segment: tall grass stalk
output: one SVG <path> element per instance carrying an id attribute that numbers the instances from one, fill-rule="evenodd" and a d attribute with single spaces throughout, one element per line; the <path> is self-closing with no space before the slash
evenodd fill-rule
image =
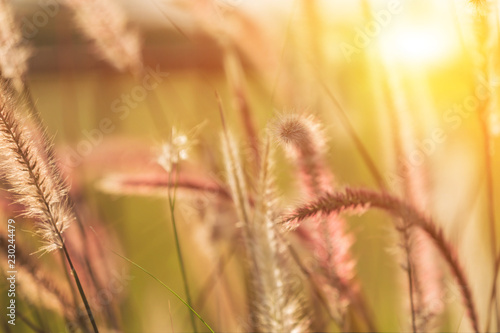
<path id="1" fill-rule="evenodd" d="M 33 218 L 37 221 L 37 228 L 36 233 L 40 236 L 45 244 L 38 251 L 47 252 L 60 249 L 63 253 L 75 282 L 93 328 L 96 333 L 98 329 L 78 275 L 75 269 L 64 240 L 62 234 L 74 218 L 72 208 L 68 202 L 67 188 L 59 179 L 52 176 L 52 171 L 56 170 L 54 157 L 49 155 L 45 147 L 50 144 L 43 141 L 41 146 L 36 144 L 33 138 L 33 133 L 29 133 L 26 126 L 27 118 L 21 116 L 16 104 L 17 100 L 6 84 L 2 80 L 0 95 L 0 145 L 8 155 L 7 160 L 1 162 L 3 175 L 11 186 L 17 202 L 23 204 L 26 208 L 24 215 Z"/>
<path id="2" fill-rule="evenodd" d="M 51 141 L 45 128 L 44 123 L 36 107 L 27 84 L 26 77 L 28 66 L 27 61 L 31 55 L 31 49 L 23 36 L 19 27 L 16 23 L 16 18 L 14 12 L 7 0 L 0 0 L 0 53 L 3 55 L 0 61 L 0 71 L 2 76 L 3 84 L 10 90 L 12 95 L 17 99 L 17 104 L 25 106 L 34 125 L 30 128 L 33 132 L 33 138 L 40 137 L 33 143 L 39 143 L 41 151 L 46 151 L 47 159 L 51 159 L 55 154 L 52 145 L 44 144 Z M 54 163 L 47 163 L 46 167 L 50 169 L 51 177 L 62 183 L 58 170 Z M 85 257 L 92 279 L 94 275 L 91 270 L 92 268 L 88 263 L 88 258 Z M 66 196 L 70 206 L 73 206 L 70 197 Z M 77 221 L 82 231 L 83 227 L 77 216 Z M 74 287 L 69 278 L 73 292 Z"/>
<path id="3" fill-rule="evenodd" d="M 497 10 L 496 1 L 485 0 L 483 1 L 472 1 L 476 7 L 476 11 L 474 19 L 477 46 L 476 67 L 476 73 L 479 80 L 483 80 L 488 88 L 488 95 L 478 103 L 477 114 L 479 118 L 483 143 L 483 156 L 484 170 L 486 178 L 486 205 L 489 227 L 493 273 L 495 278 L 492 282 L 490 301 L 488 307 L 488 316 L 487 329 L 489 329 L 491 318 L 491 313 L 494 309 L 496 320 L 497 330 L 500 329 L 500 317 L 498 312 L 499 308 L 497 293 L 497 285 L 496 272 L 498 268 L 496 257 L 497 255 L 497 242 L 495 208 L 494 179 L 493 166 L 493 142 L 490 124 L 494 101 L 493 88 L 492 81 L 495 75 L 493 71 L 494 67 L 493 59 L 491 53 L 499 50 L 498 37 L 498 30 L 495 36 L 493 26 L 497 27 L 498 22 L 491 21 L 497 21 L 498 16 L 493 14 L 493 10 Z"/>
<path id="4" fill-rule="evenodd" d="M 368 326 L 372 331 L 374 327 L 363 299 L 357 290 L 354 271 L 355 261 L 351 258 L 350 248 L 353 241 L 352 235 L 345 230 L 345 221 L 339 216 L 324 217 L 314 218 L 300 226 L 298 232 L 316 255 L 320 265 L 329 285 L 335 289 L 340 301 L 334 306 L 337 313 L 335 321 L 341 328 L 345 329 L 347 324 L 346 317 L 347 305 L 358 311 Z M 326 141 L 321 124 L 311 115 L 292 114 L 279 116 L 272 124 L 272 131 L 276 139 L 286 150 L 290 158 L 297 166 L 300 183 L 306 194 L 306 199 L 311 200 L 320 196 L 325 192 L 333 190 L 334 176 L 327 168 L 325 159 L 326 151 Z"/>
<path id="5" fill-rule="evenodd" d="M 91 323 L 93 329 L 95 333 L 99 332 L 91 309 L 85 293 L 84 291 L 78 275 L 75 268 L 74 267 L 70 256 L 65 245 L 63 244 L 62 249 L 69 265 L 70 267 L 71 273 L 74 278 L 80 295 L 84 304 L 86 311 Z M 61 239 L 62 241 L 62 236 Z"/>
<path id="6" fill-rule="evenodd" d="M 232 90 L 234 107 L 239 112 L 248 141 L 252 150 L 252 157 L 256 171 L 258 172 L 258 167 L 260 166 L 259 145 L 255 123 L 248 100 L 248 94 L 245 88 L 245 78 L 239 57 L 233 47 L 227 43 L 224 43 L 224 70 L 226 74 L 227 80 Z"/>
<path id="7" fill-rule="evenodd" d="M 176 194 L 177 186 L 176 187 L 178 172 L 178 163 L 173 163 L 171 172 L 169 172 L 169 176 L 168 199 L 170 215 L 172 223 L 177 254 L 186 296 L 187 303 L 192 310 L 192 300 L 186 271 L 183 257 L 181 249 L 176 220 L 175 213 Z M 191 323 L 194 332 L 197 332 L 197 328 L 194 316 L 193 311 L 190 311 L 190 315 Z M 173 187 L 170 185 L 173 184 Z"/>
<path id="8" fill-rule="evenodd" d="M 135 74 L 140 73 L 142 69 L 141 52 L 141 42 L 138 33 L 135 29 L 130 28 L 127 16 L 120 6 L 118 1 L 112 0 L 64 0 L 63 3 L 74 13 L 74 21 L 82 33 L 90 40 L 94 43 L 95 53 L 101 58 L 120 71 L 127 70 Z"/>
<path id="9" fill-rule="evenodd" d="M 26 40 L 21 32 L 21 30 L 17 24 L 16 17 L 9 1 L 5 0 L 0 0 L 0 53 L 2 56 L 0 59 L 0 71 L 3 78 L 14 81 L 13 83 L 17 90 L 21 89 L 28 67 L 28 63 L 27 61 L 31 55 L 31 49 L 27 45 Z"/>
<path id="10" fill-rule="evenodd" d="M 22 295 L 34 303 L 39 301 L 47 307 L 55 309 L 64 316 L 67 321 L 74 319 L 71 311 L 74 307 L 70 300 L 71 299 L 67 289 L 63 288 L 57 283 L 58 281 L 54 276 L 35 260 L 20 247 L 16 248 L 16 258 L 20 266 L 17 270 L 21 273 L 18 276 L 21 287 L 24 291 Z M 7 248 L 8 240 L 6 235 L 0 233 L 0 247 Z M 36 290 L 39 292 L 26 292 Z M 44 298 L 40 297 L 42 294 Z"/>
<path id="11" fill-rule="evenodd" d="M 34 132 L 32 137 L 38 137 L 38 142 L 40 149 L 45 150 L 48 161 L 57 154 L 53 145 L 44 143 L 51 142 L 50 138 L 41 115 L 35 103 L 27 82 L 23 76 L 15 80 L 6 80 L 5 84 L 9 87 L 16 99 L 18 104 L 25 105 L 32 124 L 31 129 Z M 69 206 L 73 207 L 72 212 L 75 218 L 76 223 L 84 244 L 88 244 L 85 226 L 77 211 L 76 206 L 68 192 L 66 199 Z M 84 251 L 82 257 L 89 276 L 96 290 L 100 290 L 103 288 L 98 281 L 92 265 L 86 251 Z M 55 163 L 48 163 L 46 167 L 53 178 L 62 184 L 64 181 Z M 65 273 L 66 277 L 70 283 L 73 296 L 76 296 L 77 291 L 71 281 L 71 277 L 66 270 Z M 107 306 L 106 309 L 110 319 L 117 325 L 114 314 Z M 81 325 L 85 327 L 85 322 L 79 318 Z M 78 301 L 78 297 L 73 297 L 76 305 Z M 65 262 L 64 255 L 62 261 Z"/>
<path id="12" fill-rule="evenodd" d="M 398 109 L 403 106 L 397 102 L 403 99 L 402 95 L 397 93 L 393 90 L 397 87 L 393 73 L 389 70 L 385 70 L 384 61 L 380 59 L 382 63 L 382 70 L 387 76 L 382 85 L 383 94 L 386 100 L 388 117 L 392 131 L 392 143 L 395 154 L 396 166 L 396 172 L 402 179 L 402 192 L 412 200 L 414 196 L 412 185 L 412 179 L 414 175 L 409 169 L 411 168 L 403 163 L 404 157 L 408 153 L 404 146 L 404 139 L 402 133 L 403 129 L 402 120 L 399 115 L 402 111 Z M 402 244 L 401 245 L 404 252 L 404 262 L 401 266 L 404 270 L 407 276 L 409 298 L 411 317 L 411 327 L 413 333 L 417 333 L 417 316 L 415 288 L 416 268 L 413 262 L 412 255 L 412 246 L 410 230 L 407 220 L 399 219 L 394 222 L 398 225 L 395 229 L 399 232 Z M 371 7 L 368 0 L 362 0 L 365 18 L 366 20 L 371 14 Z"/>
<path id="13" fill-rule="evenodd" d="M 396 217 L 404 219 L 410 222 L 411 227 L 416 227 L 422 230 L 430 237 L 441 254 L 450 267 L 452 273 L 458 284 L 467 313 L 474 331 L 479 333 L 479 324 L 476 307 L 470 286 L 455 249 L 445 237 L 443 231 L 432 219 L 421 213 L 411 205 L 391 195 L 368 190 L 364 190 L 346 189 L 345 193 L 327 193 L 321 198 L 300 207 L 291 214 L 283 219 L 285 224 L 296 225 L 305 219 L 318 215 L 338 214 L 347 211 L 357 210 L 370 208 L 376 208 L 384 210 Z"/>
<path id="14" fill-rule="evenodd" d="M 402 227 L 397 227 L 403 241 L 402 246 L 406 256 L 404 265 L 408 279 L 412 320 L 412 327 L 414 331 L 428 331 L 430 326 L 442 310 L 438 307 L 431 308 L 432 301 L 443 296 L 438 292 L 442 289 L 439 271 L 433 258 L 431 245 L 426 237 L 420 231 L 410 228 L 407 221 L 401 220 Z M 406 99 L 404 91 L 400 88 L 404 82 L 398 76 L 395 70 L 388 65 L 380 67 L 385 71 L 387 78 L 383 84 L 390 124 L 393 131 L 392 140 L 395 153 L 397 174 L 401 178 L 400 191 L 414 207 L 421 209 L 426 207 L 426 193 L 424 189 L 424 173 L 423 166 L 417 166 L 407 162 L 404 156 L 408 156 L 415 147 L 409 138 L 413 136 L 413 127 L 409 117 L 404 111 L 411 108 Z"/>
<path id="15" fill-rule="evenodd" d="M 252 330 L 260 332 L 302 332 L 308 328 L 308 319 L 302 314 L 301 297 L 300 292 L 292 280 L 288 265 L 288 257 L 287 248 L 275 224 L 278 214 L 277 199 L 274 189 L 274 183 L 272 174 L 273 166 L 269 139 L 262 150 L 259 176 L 256 184 L 256 199 L 253 205 L 250 205 L 248 192 L 236 140 L 228 133 L 223 116 L 222 105 L 218 99 L 224 130 L 222 143 L 227 176 L 232 192 L 233 200 L 239 213 L 241 226 L 244 234 L 248 273 L 250 277 L 250 305 Z"/>
<path id="16" fill-rule="evenodd" d="M 377 165 L 371 156 L 367 148 L 356 131 L 344 108 L 341 103 L 324 81 L 319 69 L 316 68 L 314 71 L 320 84 L 324 90 L 326 94 L 333 104 L 343 127 L 344 127 L 354 144 L 356 149 L 359 153 L 372 176 L 379 188 L 384 191 L 388 189 L 387 184 Z"/>
<path id="17" fill-rule="evenodd" d="M 303 332 L 307 330 L 309 322 L 302 312 L 301 297 L 299 290 L 291 278 L 287 248 L 275 224 L 278 214 L 276 193 L 274 187 L 272 150 L 268 139 L 263 150 L 257 192 L 258 197 L 255 206 L 255 210 L 249 227 L 250 245 L 255 261 L 250 263 L 252 268 L 251 275 L 254 287 L 256 305 L 257 329 L 263 332 Z"/>

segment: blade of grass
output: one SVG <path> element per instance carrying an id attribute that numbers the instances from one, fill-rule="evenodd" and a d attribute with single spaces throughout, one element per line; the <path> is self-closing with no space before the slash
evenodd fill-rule
<path id="1" fill-rule="evenodd" d="M 212 329 L 204 319 L 189 305 L 187 301 L 186 301 L 172 289 L 153 274 L 141 266 L 130 259 L 116 252 L 111 249 L 107 249 L 110 251 L 114 254 L 126 261 L 128 262 L 148 275 L 152 278 L 159 283 L 170 292 L 186 306 L 187 306 L 191 313 L 197 317 L 207 328 L 210 332 L 214 333 L 213 329 Z"/>
<path id="2" fill-rule="evenodd" d="M 208 324 L 183 298 L 167 285 L 153 274 L 141 266 L 130 259 L 122 255 L 110 248 L 106 246 L 101 242 L 99 237 L 93 227 L 89 227 L 96 236 L 99 242 L 105 248 L 112 253 L 131 264 L 141 270 L 163 286 L 165 288 L 169 291 L 185 305 L 187 306 L 191 313 L 193 313 L 207 328 L 210 332 L 215 333 L 211 327 Z"/>
<path id="3" fill-rule="evenodd" d="M 175 207 L 177 183 L 178 172 L 177 171 L 177 164 L 174 164 L 172 172 L 169 173 L 169 178 L 168 197 L 170 214 L 172 222 L 173 228 L 177 254 L 184 286 L 187 302 L 191 309 L 192 301 L 188 281 L 181 249 L 178 234 L 176 221 L 175 214 Z M 190 317 L 194 332 L 198 332 L 197 329 L 196 324 L 193 313 L 190 311 Z M 175 172 L 175 181 L 173 189 L 171 186 L 172 182 L 172 177 Z"/>
<path id="4" fill-rule="evenodd" d="M 21 312 L 17 311 L 17 315 L 27 327 L 28 326 L 33 332 L 38 333 L 46 333 L 48 332 L 39 327 L 37 327 L 35 323 L 34 323 L 29 319 Z"/>
<path id="5" fill-rule="evenodd" d="M 227 255 L 221 255 L 215 267 L 207 279 L 203 286 L 195 303 L 199 308 L 203 308 L 206 303 L 209 294 L 214 290 L 217 283 L 222 276 L 226 267 L 235 254 L 238 243 L 234 241 L 229 250 Z"/>
<path id="6" fill-rule="evenodd" d="M 56 225 L 53 225 L 55 231 L 56 229 L 57 237 L 61 240 L 62 246 L 62 263 L 66 257 L 66 259 L 79 292 L 81 298 L 85 306 L 86 310 L 94 331 L 97 333 L 98 329 L 95 320 L 78 275 L 74 267 L 65 243 Z M 41 136 L 43 142 L 52 142 L 45 130 L 44 132 L 45 125 L 40 113 L 36 105 L 30 90 L 26 82 L 22 80 L 22 88 L 18 97 L 21 100 L 27 100 L 28 112 L 33 119 L 36 125 L 39 126 L 39 133 Z M 56 156 L 54 146 L 50 144 L 45 144 L 44 148 L 48 157 Z M 60 178 L 59 173 L 55 166 L 49 164 L 48 166 L 53 177 L 59 181 L 63 182 Z M 73 211 L 76 221 L 80 228 L 83 237 L 86 237 L 83 231 L 83 224 L 75 208 Z M 71 279 L 67 271 L 65 271 L 67 277 L 70 285 L 73 296 L 76 302 L 74 286 L 71 283 Z M 67 199 L 71 207 L 76 207 L 73 202 L 71 197 L 68 194 Z M 92 278 L 94 277 L 90 264 L 86 261 L 89 272 Z M 83 320 L 80 320 L 83 328 L 87 329 Z M 45 204 L 48 210 L 50 210 L 46 202 Z M 87 256 L 85 259 L 88 260 Z"/>
<path id="7" fill-rule="evenodd" d="M 315 70 L 319 84 L 321 85 L 329 99 L 330 99 L 335 106 L 338 115 L 340 119 L 343 126 L 348 133 L 348 134 L 355 145 L 357 151 L 358 151 L 370 172 L 372 176 L 381 190 L 386 191 L 387 189 L 387 185 L 381 173 L 375 163 L 368 150 L 359 136 L 346 113 L 345 109 L 340 102 L 329 88 L 321 76 L 318 69 Z"/>

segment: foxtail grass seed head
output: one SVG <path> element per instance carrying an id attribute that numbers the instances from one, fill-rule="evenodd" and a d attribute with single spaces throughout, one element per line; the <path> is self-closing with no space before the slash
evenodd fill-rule
<path id="1" fill-rule="evenodd" d="M 326 145 L 325 136 L 322 128 L 320 124 L 312 115 L 294 114 L 286 114 L 278 116 L 271 124 L 270 127 L 272 133 L 277 142 L 282 145 L 290 157 L 299 167 L 301 184 L 310 197 L 314 196 L 319 193 L 331 190 L 331 185 L 333 181 L 331 174 L 326 170 L 325 166 L 324 155 L 326 151 Z"/>
<path id="2" fill-rule="evenodd" d="M 30 50 L 22 36 L 20 28 L 17 26 L 15 17 L 12 8 L 7 0 L 0 0 L 0 68 L 1 74 L 4 78 L 13 79 L 16 84 L 16 88 L 19 88 L 26 73 L 28 66 L 27 62 L 31 54 Z"/>
<path id="3" fill-rule="evenodd" d="M 0 162 L 1 175 L 10 186 L 10 190 L 17 202 L 25 207 L 23 215 L 36 220 L 36 232 L 42 239 L 44 244 L 38 251 L 49 252 L 62 247 L 63 243 L 61 234 L 67 229 L 74 217 L 73 213 L 67 198 L 68 188 L 57 179 L 55 180 L 52 167 L 54 163 L 50 157 L 45 156 L 40 145 L 36 144 L 27 125 L 28 117 L 23 117 L 17 109 L 16 100 L 11 94 L 3 83 L 0 87 L 0 148 L 7 157 Z"/>
<path id="4" fill-rule="evenodd" d="M 445 310 L 444 305 L 442 300 L 444 296 L 443 289 L 443 276 L 442 272 L 439 268 L 439 263 L 436 249 L 431 245 L 431 239 L 420 230 L 414 230 L 412 233 L 412 257 L 413 263 L 416 269 L 416 274 L 414 275 L 415 287 L 417 291 L 417 302 L 416 306 L 417 322 L 417 327 L 420 327 L 419 331 L 426 332 L 435 327 L 438 323 L 439 315 Z"/>
<path id="5" fill-rule="evenodd" d="M 299 157 L 303 157 L 308 156 L 313 157 L 317 157 L 325 152 L 325 142 L 322 128 L 321 126 L 312 115 L 294 114 L 284 114 L 277 117 L 271 125 L 271 130 L 277 140 L 292 156 Z"/>
<path id="6" fill-rule="evenodd" d="M 74 12 L 76 24 L 83 34 L 94 43 L 97 54 L 115 68 L 120 71 L 129 71 L 136 75 L 140 74 L 142 68 L 141 43 L 138 32 L 130 27 L 125 13 L 114 0 L 65 0 L 65 4 Z"/>
<path id="7" fill-rule="evenodd" d="M 54 311 L 68 318 L 70 317 L 74 309 L 70 301 L 71 298 L 69 290 L 65 285 L 61 283 L 60 279 L 49 271 L 44 266 L 40 264 L 40 261 L 27 254 L 21 247 L 16 247 L 16 260 L 18 273 L 16 282 L 19 284 L 22 291 L 22 296 L 30 303 L 40 305 L 46 308 Z M 0 247 L 6 248 L 9 243 L 9 238 L 0 232 Z M 7 264 L 7 259 L 8 253 L 4 252 L 4 262 L 0 266 L 0 270 L 9 271 Z"/>
<path id="8" fill-rule="evenodd" d="M 227 180 L 230 190 L 232 199 L 235 205 L 238 216 L 240 220 L 239 226 L 246 226 L 249 222 L 249 213 L 250 209 L 249 196 L 246 183 L 240 156 L 240 150 L 234 137 L 231 132 L 226 132 L 221 135 L 223 157 L 224 161 Z"/>
<path id="9" fill-rule="evenodd" d="M 422 230 L 432 241 L 450 267 L 453 276 L 456 280 L 461 292 L 464 305 L 473 328 L 475 332 L 479 332 L 479 326 L 477 310 L 470 285 L 458 257 L 456 249 L 452 245 L 445 237 L 442 229 L 431 219 L 408 204 L 401 200 L 386 193 L 382 193 L 366 190 L 362 190 L 347 189 L 342 193 L 328 193 L 313 201 L 296 209 L 291 215 L 285 217 L 284 222 L 290 222 L 296 220 L 304 220 L 315 216 L 328 215 L 334 213 L 340 213 L 360 206 L 369 204 L 373 208 L 382 209 L 398 218 L 402 218 L 409 223 L 410 227 L 416 227 Z"/>
<path id="10" fill-rule="evenodd" d="M 333 176 L 325 166 L 324 155 L 326 151 L 325 135 L 318 121 L 312 115 L 289 114 L 280 116 L 272 123 L 271 128 L 275 138 L 287 151 L 292 160 L 299 166 L 300 180 L 309 198 L 315 198 L 325 192 L 333 190 Z M 305 245 L 311 249 L 323 270 L 329 283 L 334 289 L 339 298 L 334 307 L 336 312 L 341 313 L 347 308 L 343 305 L 350 303 L 348 289 L 354 276 L 355 261 L 351 257 L 350 249 L 353 242 L 353 237 L 345 231 L 345 221 L 335 213 L 327 217 L 320 216 L 309 218 L 307 222 L 301 225 L 298 233 L 303 236 L 302 240 Z M 299 227 L 299 223 L 291 223 L 286 226 L 291 229 Z M 339 314 L 339 318 L 344 316 Z"/>
<path id="11" fill-rule="evenodd" d="M 300 290 L 291 276 L 288 255 L 283 236 L 279 232 L 276 223 L 279 213 L 274 177 L 274 166 L 272 150 L 268 141 L 262 156 L 259 178 L 257 182 L 257 199 L 250 212 L 248 207 L 239 208 L 240 211 L 246 210 L 247 218 L 243 220 L 243 227 L 245 231 L 249 271 L 252 286 L 251 299 L 251 306 L 254 319 L 253 327 L 260 332 L 302 332 L 307 331 L 309 323 L 303 314 L 302 297 Z M 237 193 L 244 188 L 244 182 L 240 175 L 234 174 L 227 177 L 241 185 L 231 186 L 236 192 L 233 197 L 247 197 Z M 238 167 L 230 167 L 226 170 L 232 173 L 237 172 Z M 235 164 L 242 165 L 241 161 L 235 161 L 227 164 L 230 165 Z M 236 150 L 230 155 L 238 156 Z M 234 202 L 239 206 L 240 199 Z"/>

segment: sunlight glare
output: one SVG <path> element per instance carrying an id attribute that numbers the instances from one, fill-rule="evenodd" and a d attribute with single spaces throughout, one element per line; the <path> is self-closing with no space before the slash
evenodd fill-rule
<path id="1" fill-rule="evenodd" d="M 429 27 L 401 26 L 403 27 L 391 29 L 380 39 L 381 49 L 384 57 L 388 60 L 395 61 L 402 64 L 431 64 L 440 63 L 451 57 L 455 48 L 451 38 L 441 29 L 434 27 Z"/>

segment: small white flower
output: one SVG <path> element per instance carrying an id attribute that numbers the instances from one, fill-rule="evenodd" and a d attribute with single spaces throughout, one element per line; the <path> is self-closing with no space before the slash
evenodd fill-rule
<path id="1" fill-rule="evenodd" d="M 204 124 L 200 124 L 192 130 L 186 134 L 180 132 L 177 128 L 173 127 L 170 139 L 170 141 L 162 144 L 160 148 L 160 153 L 157 160 L 158 164 L 164 168 L 168 172 L 172 172 L 173 166 L 177 164 L 181 161 L 188 159 L 191 148 L 198 142 L 195 138 L 198 130 Z"/>

